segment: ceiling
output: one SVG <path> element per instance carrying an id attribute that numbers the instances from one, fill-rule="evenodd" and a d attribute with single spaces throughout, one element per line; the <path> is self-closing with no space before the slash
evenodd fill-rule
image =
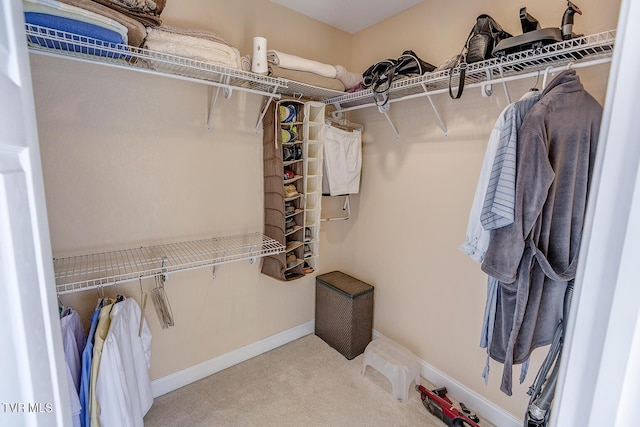
<path id="1" fill-rule="evenodd" d="M 275 3 L 332 26 L 351 34 L 354 34 L 372 25 L 382 21 L 407 9 L 423 2 L 423 0 L 304 0 L 270 0 Z"/>

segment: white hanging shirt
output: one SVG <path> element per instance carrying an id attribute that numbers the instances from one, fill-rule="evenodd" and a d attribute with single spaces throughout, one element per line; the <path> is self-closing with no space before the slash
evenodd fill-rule
<path id="1" fill-rule="evenodd" d="M 143 427 L 143 418 L 151 406 L 153 401 L 150 378 L 148 371 L 151 365 L 151 334 L 146 322 L 144 320 L 141 335 L 138 336 L 141 314 L 140 308 L 135 300 L 130 297 L 123 301 L 115 304 L 111 311 L 111 322 L 108 333 L 103 346 L 96 387 L 96 396 L 99 406 L 99 418 L 101 427 Z"/>

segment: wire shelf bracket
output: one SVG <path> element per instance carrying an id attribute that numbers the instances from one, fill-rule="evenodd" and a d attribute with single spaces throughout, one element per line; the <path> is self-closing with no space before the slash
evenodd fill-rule
<path id="1" fill-rule="evenodd" d="M 207 131 L 211 131 L 211 123 L 220 91 L 222 90 L 225 99 L 229 99 L 232 94 L 232 87 L 228 85 L 230 79 L 228 75 L 223 77 L 224 86 L 218 86 L 210 104 L 209 112 L 206 127 Z M 211 94 L 211 88 L 210 89 Z"/>
<path id="2" fill-rule="evenodd" d="M 335 221 L 342 220 L 346 220 L 350 219 L 351 212 L 350 205 L 350 201 L 349 194 L 345 194 L 347 195 L 344 195 L 345 199 L 343 205 L 342 210 L 346 212 L 344 216 L 334 217 L 321 218 L 320 221 L 322 222 Z M 335 196 L 330 196 L 324 195 L 322 196 L 329 197 L 337 197 Z"/>

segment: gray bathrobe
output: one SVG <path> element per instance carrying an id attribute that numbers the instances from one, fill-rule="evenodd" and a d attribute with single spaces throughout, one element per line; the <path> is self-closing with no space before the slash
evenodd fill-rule
<path id="1" fill-rule="evenodd" d="M 500 281 L 493 338 L 489 351 L 490 357 L 504 364 L 501 390 L 511 396 L 512 365 L 526 361 L 534 348 L 550 344 L 557 326 L 562 319 L 563 301 L 567 282 L 574 278 L 585 213 L 588 192 L 603 109 L 592 96 L 586 92 L 574 70 L 564 70 L 543 91 L 541 98 L 528 113 L 519 132 L 517 152 L 516 203 L 514 224 L 492 231 L 489 246 L 482 265 L 482 270 Z"/>

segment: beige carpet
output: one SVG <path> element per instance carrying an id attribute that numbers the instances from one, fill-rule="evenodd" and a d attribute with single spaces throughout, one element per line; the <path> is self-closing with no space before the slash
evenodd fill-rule
<path id="1" fill-rule="evenodd" d="M 293 426 L 344 427 L 365 426 L 415 426 L 440 427 L 446 425 L 427 412 L 417 391 L 411 389 L 409 402 L 399 403 L 393 399 L 391 393 L 391 383 L 382 375 L 369 366 L 364 376 L 360 375 L 362 355 L 349 361 L 319 338 L 312 334 L 187 386 L 157 398 L 145 418 L 145 427 L 178 426 L 184 427 L 199 426 L 276 426 L 280 427 Z"/>

